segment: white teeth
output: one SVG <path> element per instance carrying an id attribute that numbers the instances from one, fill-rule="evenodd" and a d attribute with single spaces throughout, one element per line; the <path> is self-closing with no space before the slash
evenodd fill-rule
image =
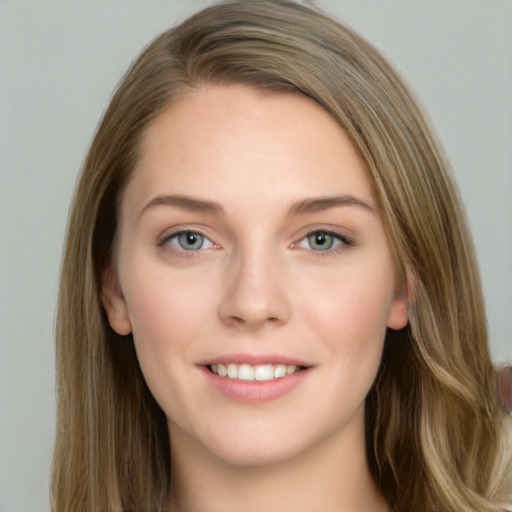
<path id="1" fill-rule="evenodd" d="M 282 364 L 279 364 L 274 370 L 274 378 L 279 378 L 284 376 L 285 374 L 286 376 L 286 365 Z"/>
<path id="2" fill-rule="evenodd" d="M 225 377 L 228 375 L 228 372 L 226 368 L 223 364 L 218 364 L 217 367 L 218 376 Z"/>
<path id="3" fill-rule="evenodd" d="M 295 372 L 297 369 L 295 365 L 287 365 L 286 370 L 286 374 L 289 375 Z"/>
<path id="4" fill-rule="evenodd" d="M 259 365 L 255 367 L 255 380 L 261 381 L 265 381 L 270 380 L 274 378 L 274 373 L 273 368 L 271 364 L 266 364 L 268 365 Z"/>
<path id="5" fill-rule="evenodd" d="M 248 364 L 237 365 L 233 363 L 226 364 L 222 364 L 218 364 L 210 365 L 211 371 L 221 377 L 227 377 L 233 379 L 248 381 L 266 381 L 281 378 L 287 375 L 290 375 L 300 370 L 300 367 L 293 365 L 277 364 L 279 365 L 266 364 L 253 366 Z"/>
<path id="6" fill-rule="evenodd" d="M 238 371 L 238 379 L 241 380 L 251 381 L 255 379 L 255 368 L 252 366 L 245 364 L 243 364 L 239 366 Z"/>
<path id="7" fill-rule="evenodd" d="M 233 364 L 229 364 L 228 367 L 227 374 L 229 378 L 237 378 L 238 376 L 238 370 L 237 365 Z"/>

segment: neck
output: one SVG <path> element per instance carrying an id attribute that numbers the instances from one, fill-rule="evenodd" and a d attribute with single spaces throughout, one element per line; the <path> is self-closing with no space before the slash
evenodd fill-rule
<path id="1" fill-rule="evenodd" d="M 231 464 L 198 446 L 194 446 L 183 432 L 171 430 L 171 452 L 172 495 L 169 508 L 171 512 L 190 512 L 194 511 L 209 512 L 260 512 L 264 510 L 268 512 L 309 512 L 321 510 L 327 512 L 385 512 L 389 510 L 371 477 L 366 459 L 363 429 L 355 430 L 356 436 L 340 436 L 328 439 L 291 459 L 266 465 L 242 466 Z"/>

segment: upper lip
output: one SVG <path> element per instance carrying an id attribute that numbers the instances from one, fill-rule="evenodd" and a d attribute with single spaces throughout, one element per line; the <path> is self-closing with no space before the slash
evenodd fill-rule
<path id="1" fill-rule="evenodd" d="M 200 363 L 199 364 L 203 366 L 207 366 L 215 364 L 248 364 L 252 366 L 267 364 L 281 364 L 307 367 L 312 365 L 299 358 L 293 356 L 280 354 L 269 354 L 239 353 L 227 353 L 211 358 Z"/>

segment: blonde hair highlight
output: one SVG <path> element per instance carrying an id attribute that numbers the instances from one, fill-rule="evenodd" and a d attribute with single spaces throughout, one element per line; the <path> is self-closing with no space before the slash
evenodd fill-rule
<path id="1" fill-rule="evenodd" d="M 379 375 L 366 401 L 366 415 L 368 463 L 377 484 L 393 511 L 466 512 L 504 510 L 509 503 L 512 488 L 509 428 L 495 396 L 496 376 L 489 357 L 483 299 L 474 251 L 459 198 L 449 174 L 447 161 L 429 125 L 401 78 L 372 46 L 354 32 L 321 13 L 290 1 L 238 1 L 209 8 L 157 38 L 143 53 L 123 79 L 97 131 L 81 175 L 70 214 L 60 288 L 57 324 L 57 370 L 58 414 L 52 485 L 52 510 L 162 511 L 170 490 L 170 454 L 165 417 L 151 395 L 140 372 L 132 340 L 112 332 L 101 304 L 101 277 L 112 259 L 120 197 L 136 164 L 142 137 L 151 122 L 174 102 L 207 84 L 242 83 L 270 91 L 299 92 L 315 100 L 339 123 L 366 164 L 409 307 L 410 322 L 406 330 L 388 332 Z"/>

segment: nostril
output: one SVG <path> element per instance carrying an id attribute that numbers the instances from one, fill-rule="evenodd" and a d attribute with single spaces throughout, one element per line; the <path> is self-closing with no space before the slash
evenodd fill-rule
<path id="1" fill-rule="evenodd" d="M 229 318 L 229 319 L 231 323 L 237 326 L 240 326 L 244 324 L 245 322 L 242 318 L 235 316 L 233 316 Z"/>

